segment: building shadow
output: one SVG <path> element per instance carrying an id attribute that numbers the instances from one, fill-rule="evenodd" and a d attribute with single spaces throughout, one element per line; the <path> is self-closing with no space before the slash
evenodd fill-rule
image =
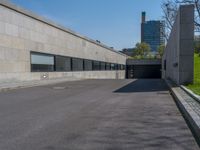
<path id="1" fill-rule="evenodd" d="M 115 90 L 114 93 L 125 93 L 142 92 L 151 92 L 168 91 L 168 88 L 164 80 L 160 79 L 138 79 L 124 86 L 119 89 Z"/>

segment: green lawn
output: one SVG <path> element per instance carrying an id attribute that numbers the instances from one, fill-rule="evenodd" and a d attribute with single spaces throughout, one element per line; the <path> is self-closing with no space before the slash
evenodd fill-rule
<path id="1" fill-rule="evenodd" d="M 198 54 L 195 54 L 194 59 L 194 84 L 186 86 L 190 89 L 195 93 L 199 95 L 200 95 L 200 58 Z"/>

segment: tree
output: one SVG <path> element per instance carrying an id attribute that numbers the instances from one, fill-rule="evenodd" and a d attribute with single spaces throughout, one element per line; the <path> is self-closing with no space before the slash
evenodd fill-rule
<path id="1" fill-rule="evenodd" d="M 166 32 L 162 33 L 166 40 L 167 41 L 168 41 L 170 33 L 171 33 L 172 28 L 175 21 L 177 12 L 178 10 L 177 3 L 176 3 L 172 0 L 165 0 L 162 5 L 161 7 L 163 11 L 163 19 L 165 22 L 165 31 Z"/>
<path id="2" fill-rule="evenodd" d="M 160 45 L 158 48 L 158 53 L 160 57 L 162 57 L 164 52 L 165 46 L 166 45 Z"/>
<path id="3" fill-rule="evenodd" d="M 165 26 L 166 32 L 164 33 L 163 34 L 167 41 L 169 38 L 169 36 L 171 32 L 172 26 L 173 28 L 174 21 L 175 21 L 178 9 L 179 6 L 185 4 L 193 4 L 195 7 L 195 18 L 194 22 L 195 26 L 195 32 L 200 32 L 200 0 L 164 0 L 162 6 L 163 14 L 163 18 L 165 21 Z"/>
<path id="4" fill-rule="evenodd" d="M 134 52 L 137 57 L 144 58 L 148 56 L 151 50 L 151 49 L 149 44 L 142 42 L 144 43 L 137 43 L 136 45 L 135 52 Z"/>
<path id="5" fill-rule="evenodd" d="M 175 0 L 176 3 L 180 5 L 181 4 L 193 4 L 195 8 L 195 18 L 194 22 L 195 26 L 195 32 L 200 32 L 200 0 Z"/>

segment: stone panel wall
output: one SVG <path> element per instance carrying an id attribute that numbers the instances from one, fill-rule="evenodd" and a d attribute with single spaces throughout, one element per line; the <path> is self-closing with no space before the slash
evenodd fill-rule
<path id="1" fill-rule="evenodd" d="M 32 51 L 45 53 L 59 55 L 95 60 L 113 63 L 124 64 L 126 63 L 126 56 L 102 44 L 88 38 L 80 35 L 72 31 L 43 18 L 35 15 L 27 11 L 12 4 L 6 2 L 2 0 L 0 3 L 0 82 L 10 81 L 17 80 L 38 80 L 44 73 L 31 73 L 30 62 L 30 52 Z M 49 78 L 66 77 L 71 76 L 83 78 L 125 78 L 125 71 L 102 71 L 94 72 L 57 72 L 47 73 Z"/>
<path id="2" fill-rule="evenodd" d="M 165 50 L 164 55 L 162 59 L 162 74 L 163 78 L 168 78 L 178 84 L 188 84 L 193 82 L 194 67 L 194 49 L 193 45 L 194 37 L 194 6 L 192 5 L 182 5 L 184 6 L 180 6 L 176 19 L 175 24 L 174 22 L 173 28 L 171 32 L 170 37 Z"/>

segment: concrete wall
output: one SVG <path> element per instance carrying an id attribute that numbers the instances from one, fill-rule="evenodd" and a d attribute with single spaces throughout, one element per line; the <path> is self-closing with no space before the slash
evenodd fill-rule
<path id="1" fill-rule="evenodd" d="M 194 6 L 192 5 L 183 5 L 185 6 L 180 6 L 176 19 L 175 24 L 174 22 L 173 28 L 171 32 L 170 37 L 165 50 L 164 55 L 162 59 L 162 66 L 163 70 L 162 74 L 163 78 L 168 78 L 174 81 L 175 83 L 180 84 L 186 84 L 191 83 L 193 82 L 194 62 L 194 50 L 193 46 L 194 34 Z M 165 60 L 166 62 L 166 71 L 165 68 Z"/>
<path id="2" fill-rule="evenodd" d="M 86 78 L 125 78 L 125 71 L 100 71 L 78 72 L 71 72 L 33 73 L 30 72 L 30 51 L 74 57 L 102 61 L 106 62 L 122 64 L 126 64 L 126 55 L 119 53 L 108 47 L 95 41 L 88 38 L 80 35 L 72 31 L 43 18 L 35 15 L 34 14 L 2 0 L 0 3 L 0 82 L 10 81 L 17 80 L 23 81 L 32 80 L 38 80 L 42 79 L 43 74 L 47 74 L 49 78 L 75 77 Z"/>

